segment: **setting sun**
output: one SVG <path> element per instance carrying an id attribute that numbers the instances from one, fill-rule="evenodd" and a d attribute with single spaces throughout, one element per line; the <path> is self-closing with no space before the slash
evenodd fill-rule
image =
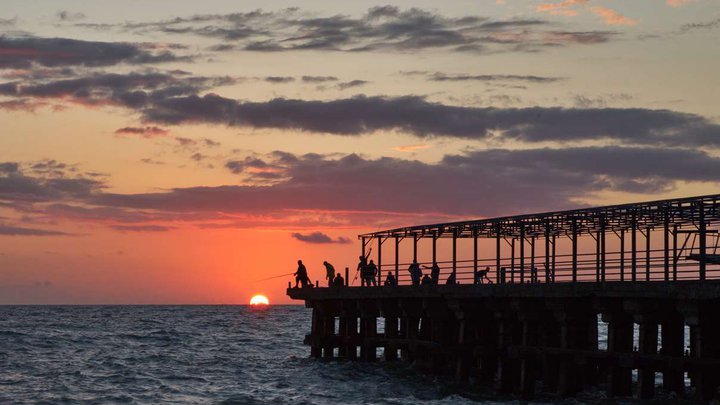
<path id="1" fill-rule="evenodd" d="M 256 295 L 252 297 L 250 301 L 250 305 L 269 305 L 269 301 L 267 297 L 263 295 Z"/>

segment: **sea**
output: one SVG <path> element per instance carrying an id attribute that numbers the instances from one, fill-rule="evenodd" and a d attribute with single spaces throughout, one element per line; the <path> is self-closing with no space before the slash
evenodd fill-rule
<path id="1" fill-rule="evenodd" d="M 498 397 L 490 389 L 464 387 L 450 378 L 426 375 L 401 362 L 373 363 L 330 361 L 309 358 L 309 348 L 301 344 L 310 327 L 311 311 L 301 306 L 272 306 L 263 307 L 241 306 L 0 306 L 0 404 L 293 404 L 499 404 L 520 403 L 515 397 Z M 606 398 L 600 393 L 589 392 L 572 399 L 540 398 L 534 403 L 606 403 Z"/>

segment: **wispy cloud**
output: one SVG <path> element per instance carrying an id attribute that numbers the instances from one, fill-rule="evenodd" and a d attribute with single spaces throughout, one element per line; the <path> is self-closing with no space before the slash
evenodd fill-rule
<path id="1" fill-rule="evenodd" d="M 168 130 L 155 126 L 146 126 L 144 127 L 124 127 L 116 130 L 115 134 L 119 136 L 137 136 L 148 139 L 152 138 L 168 136 L 169 132 Z"/>
<path id="2" fill-rule="evenodd" d="M 628 26 L 636 25 L 639 21 L 625 16 L 624 16 L 615 10 L 605 7 L 599 6 L 591 7 L 591 11 L 602 18 L 606 24 L 611 25 L 630 25 Z"/>
<path id="3" fill-rule="evenodd" d="M 292 233 L 291 236 L 296 239 L 302 242 L 314 244 L 330 244 L 335 243 L 342 244 L 346 244 L 350 243 L 350 239 L 343 237 L 338 237 L 336 240 L 326 234 L 321 232 L 314 232 L 308 234 L 296 233 Z"/>

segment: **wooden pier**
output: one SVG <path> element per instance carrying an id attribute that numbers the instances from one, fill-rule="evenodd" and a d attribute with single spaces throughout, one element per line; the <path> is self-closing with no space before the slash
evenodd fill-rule
<path id="1" fill-rule="evenodd" d="M 718 398 L 720 382 L 720 274 L 716 252 L 720 195 L 682 199 L 395 229 L 360 236 L 363 256 L 370 241 L 377 240 L 377 263 L 383 270 L 382 245 L 387 240 L 395 240 L 395 262 L 390 265 L 401 285 L 372 287 L 288 288 L 289 297 L 303 301 L 313 310 L 311 332 L 305 337 L 312 357 L 368 361 L 407 361 L 429 372 L 450 375 L 466 383 L 493 385 L 498 392 L 530 398 L 543 391 L 569 397 L 592 386 L 606 391 L 607 396 L 653 398 L 657 390 L 709 400 Z M 400 241 L 406 238 L 413 240 L 412 261 L 418 263 L 418 241 L 428 237 L 432 243 L 432 262 L 445 264 L 445 275 L 451 274 L 463 284 L 449 285 L 408 285 L 408 277 L 399 273 Z M 452 239 L 451 260 L 438 262 L 436 240 L 447 235 Z M 475 271 L 487 267 L 484 263 L 493 263 L 493 284 L 473 284 Z M 481 237 L 492 241 L 494 257 L 480 260 L 477 243 Z M 463 260 L 457 241 L 463 238 L 471 240 L 472 259 Z M 617 236 L 616 251 L 608 250 L 610 234 Z M 545 250 L 536 255 L 535 241 L 544 242 Z M 638 249 L 638 232 L 647 243 Z M 651 244 L 651 235 L 659 237 L 659 247 Z M 582 237 L 590 237 L 593 243 L 582 243 Z M 606 342 L 598 327 L 606 330 Z M 560 240 L 566 239 L 567 254 Z"/>

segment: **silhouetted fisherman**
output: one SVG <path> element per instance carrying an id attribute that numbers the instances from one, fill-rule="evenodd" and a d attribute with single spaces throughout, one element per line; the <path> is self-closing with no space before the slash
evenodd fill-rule
<path id="1" fill-rule="evenodd" d="M 422 270 L 421 272 L 420 265 L 416 262 L 418 261 L 413 261 L 413 263 L 409 266 L 408 270 L 410 274 L 412 282 L 412 285 L 416 286 L 420 284 L 420 280 L 422 275 Z"/>
<path id="2" fill-rule="evenodd" d="M 360 275 L 361 281 L 361 286 L 365 286 L 366 278 L 365 280 L 364 274 L 365 274 L 367 270 L 366 269 L 368 265 L 368 258 L 370 254 L 372 251 L 372 249 L 370 249 L 367 254 L 359 256 L 359 262 L 357 266 L 355 279 L 356 279 L 358 274 Z"/>
<path id="3" fill-rule="evenodd" d="M 421 283 L 421 285 L 431 285 L 435 283 L 433 281 L 429 275 L 425 274 L 422 278 Z"/>
<path id="4" fill-rule="evenodd" d="M 332 286 L 335 287 L 344 287 L 345 285 L 345 281 L 344 279 L 339 272 L 335 275 L 335 276 L 332 282 Z"/>
<path id="5" fill-rule="evenodd" d="M 295 288 L 298 288 L 298 284 L 300 284 L 304 287 L 308 287 L 310 284 L 306 268 L 302 262 L 302 260 L 298 260 L 298 269 L 294 274 L 296 278 L 296 283 Z"/>
<path id="6" fill-rule="evenodd" d="M 387 273 L 386 279 L 384 283 L 385 286 L 395 286 L 397 285 L 397 281 L 394 275 L 389 271 Z"/>
<path id="7" fill-rule="evenodd" d="M 483 270 L 475 270 L 474 273 L 474 284 L 484 284 L 484 280 L 486 280 L 491 284 L 493 284 L 492 280 L 488 277 L 489 269 L 490 271 L 489 267 L 487 267 Z"/>
<path id="8" fill-rule="evenodd" d="M 323 261 L 323 265 L 325 266 L 326 270 L 326 278 L 328 282 L 328 286 L 329 286 L 333 283 L 335 274 L 335 270 L 332 264 L 328 263 L 327 261 Z"/>
<path id="9" fill-rule="evenodd" d="M 432 265 L 433 266 L 427 266 L 423 265 L 422 267 L 426 268 L 431 270 L 430 277 L 433 284 L 438 284 L 439 282 L 440 268 L 437 263 L 437 262 L 434 261 Z"/>
<path id="10" fill-rule="evenodd" d="M 365 282 L 368 287 L 372 284 L 373 286 L 377 286 L 377 280 L 376 280 L 378 268 L 371 259 L 369 263 L 365 268 L 365 272 L 363 275 Z"/>
<path id="11" fill-rule="evenodd" d="M 446 285 L 453 285 L 457 284 L 456 277 L 456 273 L 454 272 L 452 272 L 448 277 L 446 281 Z"/>

